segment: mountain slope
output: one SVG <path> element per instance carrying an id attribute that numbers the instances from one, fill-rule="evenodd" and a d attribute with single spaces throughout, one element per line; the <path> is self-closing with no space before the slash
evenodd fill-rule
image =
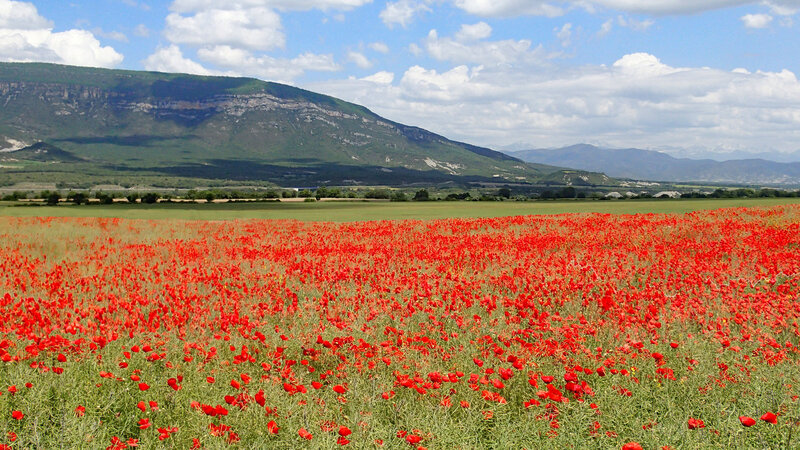
<path id="1" fill-rule="evenodd" d="M 59 161 L 28 163 L 0 169 L 9 176 L 17 172 L 74 174 L 106 180 L 121 175 L 132 177 L 162 175 L 173 177 L 273 182 L 283 186 L 317 184 L 388 184 L 492 181 L 529 183 L 560 170 L 552 166 L 529 164 L 503 153 L 450 140 L 425 130 L 386 120 L 363 107 L 298 88 L 246 78 L 212 77 L 88 68 L 35 63 L 0 63 L 0 155 L 8 158 L 25 148 L 29 154 L 35 145 L 46 146 L 50 154 L 60 154 Z"/>
<path id="2" fill-rule="evenodd" d="M 558 149 L 539 149 L 508 152 L 512 155 L 526 161 L 580 169 L 584 170 L 604 172 L 610 176 L 644 180 L 665 181 L 731 183 L 751 184 L 796 185 L 800 184 L 800 163 L 781 163 L 759 159 L 735 160 L 721 162 L 708 159 L 700 160 L 673 157 L 660 152 L 637 149 L 607 149 L 585 144 L 580 144 Z"/>

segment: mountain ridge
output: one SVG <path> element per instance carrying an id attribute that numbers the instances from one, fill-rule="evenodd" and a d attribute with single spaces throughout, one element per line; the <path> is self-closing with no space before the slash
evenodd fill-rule
<path id="1" fill-rule="evenodd" d="M 526 161 L 559 166 L 575 167 L 582 170 L 603 172 L 612 177 L 668 182 L 691 182 L 780 185 L 800 185 L 800 163 L 781 163 L 756 158 L 740 160 L 718 161 L 710 159 L 702 159 L 676 158 L 668 154 L 651 150 L 645 150 L 633 148 L 619 149 L 602 148 L 587 144 L 578 144 L 556 149 L 536 149 L 507 152 Z"/>
<path id="2" fill-rule="evenodd" d="M 376 184 L 500 182 L 531 183 L 562 170 L 558 167 L 531 164 L 494 150 L 452 140 L 415 126 L 406 125 L 386 119 L 359 105 L 295 87 L 253 79 L 101 69 L 38 63 L 0 63 L 0 145 L 6 158 L 10 149 L 43 143 L 75 159 L 63 158 L 48 165 L 21 163 L 20 167 L 2 168 L 6 174 L 41 173 L 75 176 L 69 171 L 81 170 L 92 176 L 109 178 L 116 174 L 139 176 L 206 177 L 244 181 L 262 180 L 281 185 L 304 184 Z"/>

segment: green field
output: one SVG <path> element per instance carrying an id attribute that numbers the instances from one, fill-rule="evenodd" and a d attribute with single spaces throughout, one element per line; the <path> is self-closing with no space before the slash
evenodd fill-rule
<path id="1" fill-rule="evenodd" d="M 746 199 L 706 199 L 597 201 L 475 202 L 319 202 L 313 203 L 281 202 L 192 204 L 166 203 L 149 205 L 137 204 L 119 204 L 104 206 L 99 205 L 21 206 L 15 203 L 0 203 L 0 216 L 38 217 L 113 217 L 139 219 L 226 220 L 241 219 L 294 219 L 304 221 L 330 221 L 337 222 L 379 220 L 425 219 L 439 219 L 453 217 L 494 217 L 524 215 L 575 213 L 600 213 L 623 214 L 652 213 L 684 213 L 700 210 L 736 207 L 768 206 L 800 203 L 800 198 L 766 198 Z"/>

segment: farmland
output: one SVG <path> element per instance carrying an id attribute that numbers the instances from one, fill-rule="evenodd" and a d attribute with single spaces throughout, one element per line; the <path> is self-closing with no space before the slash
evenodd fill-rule
<path id="1" fill-rule="evenodd" d="M 328 201 L 311 203 L 295 202 L 270 202 L 188 203 L 126 204 L 69 206 L 18 206 L 12 202 L 0 202 L 0 216 L 31 217 L 110 217 L 134 219 L 224 220 L 237 219 L 290 219 L 306 221 L 323 221 L 346 222 L 372 220 L 430 219 L 496 217 L 526 215 L 577 213 L 633 214 L 640 213 L 685 213 L 702 210 L 737 207 L 771 206 L 800 203 L 799 198 L 729 198 L 725 199 L 683 199 L 679 200 L 651 199 L 616 201 L 571 200 L 520 202 L 513 201 L 495 202 L 384 202 Z"/>
<path id="2" fill-rule="evenodd" d="M 380 204 L 246 205 L 238 220 L 204 221 L 238 216 L 218 205 L 145 209 L 153 220 L 112 217 L 13 217 L 9 215 L 136 215 L 135 207 L 2 208 L 0 228 L 0 444 L 16 448 L 229 448 L 621 448 L 632 441 L 646 448 L 791 448 L 800 442 L 800 299 L 800 205 L 750 202 L 747 206 L 689 202 L 497 203 L 480 213 L 465 203 L 400 205 Z M 601 213 L 537 215 L 536 207 L 558 214 L 577 205 L 597 205 Z M 368 221 L 364 218 L 404 218 L 427 220 Z M 637 208 L 650 214 L 623 214 Z"/>

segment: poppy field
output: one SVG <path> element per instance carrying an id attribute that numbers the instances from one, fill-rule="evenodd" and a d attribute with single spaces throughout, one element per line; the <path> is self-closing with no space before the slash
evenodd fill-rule
<path id="1" fill-rule="evenodd" d="M 193 221 L 98 218 L 0 218 L 0 448 L 394 448 L 398 449 L 559 448 L 795 448 L 800 445 L 800 205 L 734 208 L 678 214 L 572 214 L 486 218 L 335 223 L 282 220 Z"/>

